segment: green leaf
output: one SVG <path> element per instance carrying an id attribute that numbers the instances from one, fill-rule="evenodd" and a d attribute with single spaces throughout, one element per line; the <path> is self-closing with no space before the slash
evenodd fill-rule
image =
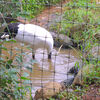
<path id="1" fill-rule="evenodd" d="M 7 61 L 7 64 L 11 65 L 13 61 L 12 59 L 11 59 Z"/>
<path id="2" fill-rule="evenodd" d="M 1 46 L 0 49 L 7 50 L 7 48 L 3 46 Z"/>
<path id="3" fill-rule="evenodd" d="M 22 76 L 21 79 L 26 80 L 30 80 L 30 79 Z"/>
<path id="4" fill-rule="evenodd" d="M 8 41 L 10 42 L 12 42 L 16 43 L 16 40 L 11 39 L 11 40 Z"/>

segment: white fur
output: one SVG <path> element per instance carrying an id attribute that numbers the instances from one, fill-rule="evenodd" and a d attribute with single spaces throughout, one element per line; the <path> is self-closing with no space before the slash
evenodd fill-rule
<path id="1" fill-rule="evenodd" d="M 5 35 L 5 34 L 1 36 L 2 40 L 4 38 L 9 38 L 9 35 Z"/>
<path id="2" fill-rule="evenodd" d="M 17 40 L 21 42 L 26 42 L 24 43 L 30 44 L 34 51 L 35 54 L 35 51 L 39 48 L 47 49 L 48 55 L 51 51 L 52 52 L 54 42 L 51 34 L 49 33 L 51 32 L 49 32 L 45 29 L 39 26 L 31 24 L 20 24 L 18 25 L 19 29 L 18 27 L 18 32 L 15 38 Z"/>

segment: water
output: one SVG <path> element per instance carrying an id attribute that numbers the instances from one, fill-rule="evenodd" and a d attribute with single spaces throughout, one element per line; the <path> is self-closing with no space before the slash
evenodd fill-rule
<path id="1" fill-rule="evenodd" d="M 3 50 L 2 49 L 2 54 L 8 56 L 10 58 L 15 59 L 16 53 L 20 54 L 21 53 L 23 52 L 26 53 L 23 57 L 23 67 L 22 69 L 30 74 L 30 78 L 32 82 L 32 86 L 34 89 L 33 93 L 35 92 L 37 88 L 39 88 L 45 83 L 52 81 L 62 82 L 62 81 L 66 80 L 66 79 L 71 77 L 72 76 L 68 76 L 67 73 L 71 67 L 72 68 L 75 65 L 76 61 L 79 61 L 79 54 L 78 56 L 79 51 L 78 50 L 66 49 L 61 49 L 58 55 L 57 56 L 58 48 L 54 48 L 52 54 L 52 59 L 50 60 L 47 59 L 47 56 L 46 51 L 41 50 L 43 49 L 38 49 L 36 53 L 36 57 L 35 62 L 34 64 L 28 64 L 32 59 L 32 52 L 29 48 L 28 50 L 25 44 L 25 47 L 24 45 L 20 45 L 20 43 L 15 43 L 11 42 L 13 43 L 5 43 L 4 46 L 8 49 L 7 51 Z M 27 70 L 25 65 L 26 65 L 31 68 L 32 68 L 32 72 L 30 72 Z M 16 64 L 17 65 L 16 61 L 14 60 L 13 64 Z"/>

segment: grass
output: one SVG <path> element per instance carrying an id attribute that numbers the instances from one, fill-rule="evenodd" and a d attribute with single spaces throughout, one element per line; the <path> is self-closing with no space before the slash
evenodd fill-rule
<path id="1" fill-rule="evenodd" d="M 69 4 L 66 5 L 67 8 L 65 8 L 66 10 L 63 15 L 63 17 L 61 21 L 61 24 L 60 22 L 56 23 L 57 25 L 51 27 L 53 31 L 56 31 L 62 34 L 65 34 L 72 37 L 76 40 L 89 39 L 87 38 L 91 35 L 94 35 L 98 30 L 99 32 L 100 27 L 99 25 L 95 26 L 97 25 L 95 24 L 99 24 L 100 20 L 100 15 L 99 13 L 100 9 L 91 8 L 90 10 L 90 8 L 88 9 L 80 7 L 77 7 L 77 6 L 73 8 L 73 7 L 68 6 Z M 81 26 L 83 23 L 84 25 L 81 28 Z M 94 13 L 95 10 L 95 15 Z M 59 27 L 60 26 L 62 27 Z"/>
<path id="2" fill-rule="evenodd" d="M 100 46 L 98 42 L 100 42 L 95 38 L 95 34 L 99 32 L 100 28 L 100 10 L 99 5 L 96 4 L 95 0 L 73 0 L 67 4 L 66 5 L 65 9 L 66 9 L 63 15 L 63 17 L 61 21 L 57 22 L 55 26 L 52 25 L 51 28 L 54 31 L 61 34 L 65 34 L 69 36 L 74 39 L 74 42 L 77 42 L 78 45 L 80 41 L 82 41 L 81 48 L 81 52 L 83 53 L 90 52 L 88 53 L 87 54 L 88 60 L 87 62 L 86 58 L 82 59 L 82 61 L 84 64 L 84 68 L 88 66 L 86 65 L 91 65 L 94 67 L 90 69 L 88 67 L 88 72 L 83 70 L 84 73 L 81 74 L 84 75 L 83 81 L 84 83 L 82 87 L 84 88 L 82 88 L 78 86 L 76 88 L 70 87 L 69 88 L 73 89 L 73 92 L 70 92 L 66 91 L 57 95 L 57 98 L 60 99 L 67 99 L 76 100 L 80 100 L 82 95 L 84 95 L 89 87 L 90 86 L 93 84 L 96 85 L 100 84 L 100 60 L 98 52 L 99 50 L 96 51 L 98 58 L 93 58 L 93 52 L 92 54 L 91 49 L 95 46 Z M 56 100 L 54 98 L 50 100 Z M 77 96 L 77 92 L 79 93 Z"/>
<path id="3" fill-rule="evenodd" d="M 1 0 L 0 3 L 0 9 L 1 7 L 0 11 L 3 15 L 4 17 L 8 17 L 10 15 L 14 18 L 19 17 L 17 16 L 21 16 L 21 17 L 29 19 L 29 20 L 33 18 L 37 15 L 45 8 L 48 6 L 48 7 L 56 4 L 62 1 L 60 0 L 51 0 L 53 1 L 49 0 Z"/>
<path id="4" fill-rule="evenodd" d="M 17 18 L 15 17 L 19 16 L 29 19 L 33 18 L 42 11 L 45 7 L 50 6 L 51 6 L 60 2 L 62 1 L 60 0 L 51 0 L 53 1 L 49 0 L 20 0 L 22 1 L 18 0 L 5 0 L 7 1 L 3 0 L 1 1 L 0 2 L 0 9 L 1 7 L 0 11 L 5 17 L 9 15 L 9 14 L 12 15 L 13 18 Z"/>
<path id="5" fill-rule="evenodd" d="M 100 8 L 98 8 L 95 2 L 90 0 L 73 0 L 73 3 L 72 1 L 67 4 L 65 8 L 66 10 L 63 15 L 63 18 L 61 22 L 56 23 L 56 25 L 51 27 L 53 30 L 59 32 L 57 33 L 65 34 L 72 37 L 78 44 L 79 42 L 79 41 L 83 40 L 83 44 L 85 44 L 85 46 L 84 48 L 82 44 L 81 46 L 81 50 L 83 53 L 83 49 L 86 53 L 87 51 L 89 52 L 94 45 L 95 45 L 97 41 L 94 36 L 100 29 Z M 24 94 L 26 94 L 26 88 L 28 87 L 19 87 L 19 82 L 16 80 L 17 78 L 17 73 L 20 73 L 15 69 L 16 67 L 17 66 L 12 66 L 12 60 L 10 59 L 7 61 L 0 59 L 0 76 L 2 76 L 2 83 L 0 83 L 0 88 L 1 86 L 4 92 L 2 92 L 2 97 L 3 97 L 9 92 L 13 95 L 14 99 L 19 98 L 20 89 L 23 90 L 21 95 L 24 97 Z M 22 5 L 22 11 L 21 13 L 21 8 L 19 4 L 16 0 L 11 0 L 17 4 L 10 5 L 12 4 L 6 5 L 8 6 L 4 8 L 4 4 L 0 5 L 1 9 L 0 10 L 6 17 L 8 13 L 12 14 L 15 18 L 20 15 L 24 17 L 31 18 L 32 18 L 42 11 L 43 10 L 45 6 L 43 5 L 49 5 L 49 0 L 44 1 L 42 0 L 37 0 L 39 1 L 33 0 L 28 0 L 26 3 L 25 0 L 22 0 L 23 4 Z M 100 65 L 100 61 L 96 59 L 94 60 L 90 60 L 87 62 L 86 63 L 84 59 L 83 61 L 86 65 L 88 64 L 92 64 L 94 65 L 94 69 L 89 71 L 88 75 L 87 73 L 84 80 L 84 84 L 85 83 L 84 85 L 89 85 L 93 83 L 96 84 L 100 83 L 99 82 L 98 80 L 100 76 L 100 71 L 99 73 L 100 68 L 98 66 Z M 58 97 L 60 99 L 65 98 L 69 98 L 73 100 L 77 100 L 77 95 L 70 92 L 68 93 L 64 91 L 64 92 L 59 94 Z M 78 88 L 76 88 L 74 92 L 78 91 L 79 93 L 79 89 L 82 93 L 83 92 L 84 94 L 85 88 L 82 92 L 81 90 L 79 86 Z M 54 4 L 60 1 L 61 0 L 54 0 L 50 3 L 53 4 Z M 22 57 L 20 56 L 16 59 L 20 62 L 22 59 Z M 25 77 L 21 77 L 22 80 L 29 80 Z M 92 58 L 91 54 L 90 53 L 87 57 Z M 8 50 L 4 47 L 1 47 L 0 50 L 3 49 Z M 35 5 L 38 1 L 40 5 Z M 9 98 L 9 95 L 6 95 L 7 98 Z M 50 100 L 54 100 L 52 97 Z M 28 3 L 27 5 L 25 4 Z M 87 79 L 88 76 L 88 81 Z M 38 9 L 38 13 L 37 11 Z M 61 28 L 60 26 L 61 24 Z M 16 77 L 16 79 L 14 78 Z M 5 95 L 4 93 L 5 91 Z M 17 7 L 14 7 L 15 6 Z M 12 68 L 13 67 L 15 68 Z"/>

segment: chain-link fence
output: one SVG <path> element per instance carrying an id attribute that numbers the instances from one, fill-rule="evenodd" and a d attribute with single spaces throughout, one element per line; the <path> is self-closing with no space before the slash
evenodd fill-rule
<path id="1" fill-rule="evenodd" d="M 100 81 L 100 41 L 100 12 L 99 14 L 100 8 L 99 1 L 91 0 L 1 0 L 0 3 L 0 96 L 1 100 L 18 100 L 46 100 L 44 99 L 53 100 L 99 100 L 100 98 L 100 85 L 99 87 Z"/>

